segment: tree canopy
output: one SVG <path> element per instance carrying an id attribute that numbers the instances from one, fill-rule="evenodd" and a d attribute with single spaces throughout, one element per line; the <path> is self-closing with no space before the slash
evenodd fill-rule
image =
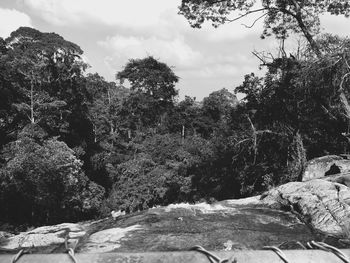
<path id="1" fill-rule="evenodd" d="M 154 99 L 159 100 L 168 101 L 172 101 L 178 92 L 175 88 L 175 84 L 177 83 L 179 79 L 174 73 L 172 69 L 167 65 L 157 60 L 151 56 L 141 59 L 131 59 L 126 65 L 123 70 L 116 74 L 116 78 L 123 82 L 124 80 L 128 80 L 131 85 L 131 89 L 137 91 L 145 93 L 151 95 Z"/>
<path id="2" fill-rule="evenodd" d="M 290 32 L 298 33 L 302 32 L 310 44 L 317 54 L 321 53 L 313 38 L 319 29 L 320 23 L 320 15 L 327 13 L 334 15 L 343 15 L 348 17 L 350 13 L 350 5 L 349 1 L 339 0 L 335 1 L 321 0 L 323 1 L 313 0 L 263 0 L 259 1 L 253 0 L 248 1 L 240 0 L 182 0 L 179 13 L 185 16 L 193 27 L 200 27 L 206 21 L 210 21 L 216 27 L 223 23 L 232 22 L 249 15 L 257 13 L 259 16 L 253 24 L 254 25 L 257 20 L 264 19 L 264 30 L 262 33 L 262 37 L 268 36 L 273 34 L 278 38 L 286 38 Z"/>

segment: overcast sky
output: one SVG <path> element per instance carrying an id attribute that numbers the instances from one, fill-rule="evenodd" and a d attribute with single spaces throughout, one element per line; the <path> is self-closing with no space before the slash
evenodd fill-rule
<path id="1" fill-rule="evenodd" d="M 277 41 L 272 38 L 265 40 L 260 40 L 259 36 L 262 31 L 262 23 L 258 24 L 251 29 L 244 27 L 241 23 L 250 24 L 253 19 L 228 24 L 215 29 L 208 25 L 201 29 L 192 29 L 184 18 L 177 14 L 181 0 L 10 0 L 0 0 L 0 37 L 6 38 L 13 31 L 22 26 L 30 26 L 44 32 L 56 32 L 66 39 L 79 45 L 84 51 L 85 60 L 91 65 L 90 72 L 97 72 L 108 80 L 113 81 L 116 72 L 121 70 L 129 58 L 141 58 L 151 55 L 173 67 L 174 72 L 181 78 L 177 87 L 180 91 L 180 96 L 188 95 L 201 99 L 213 91 L 226 87 L 231 91 L 241 83 L 245 74 L 258 71 L 259 62 L 250 52 L 254 50 L 265 50 L 276 51 Z M 322 27 L 328 32 L 336 33 L 344 35 L 350 27 L 349 19 L 337 17 L 333 18 L 328 16 L 323 19 Z"/>

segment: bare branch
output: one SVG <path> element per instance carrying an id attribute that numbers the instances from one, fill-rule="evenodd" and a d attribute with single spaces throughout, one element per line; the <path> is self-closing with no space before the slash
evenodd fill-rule
<path id="1" fill-rule="evenodd" d="M 321 107 L 325 113 L 329 115 L 332 119 L 337 120 L 337 118 L 323 105 L 321 105 Z"/>
<path id="2" fill-rule="evenodd" d="M 262 62 L 261 66 L 267 66 L 271 64 L 266 60 L 271 59 L 272 62 L 274 59 L 273 55 L 270 53 L 267 54 L 271 57 L 266 56 L 264 53 L 260 54 L 256 51 L 253 51 L 252 54 L 256 57 Z"/>
<path id="3" fill-rule="evenodd" d="M 17 71 L 24 76 L 29 79 L 33 78 L 32 77 L 31 74 L 26 73 L 20 69 L 18 67 Z"/>
<path id="4" fill-rule="evenodd" d="M 343 91 L 344 89 L 343 90 L 343 85 L 345 80 L 350 74 L 350 72 L 346 73 L 345 75 L 343 75 L 340 85 L 339 91 Z"/>
<path id="5" fill-rule="evenodd" d="M 266 13 L 265 13 L 259 17 L 249 26 L 246 25 L 242 23 L 241 25 L 245 26 L 247 28 L 252 28 L 256 23 L 258 21 L 262 18 L 268 14 Z"/>
<path id="6" fill-rule="evenodd" d="M 346 65 L 350 71 L 350 67 L 348 62 L 346 58 L 344 56 L 344 60 L 346 64 Z"/>
<path id="7" fill-rule="evenodd" d="M 256 131 L 256 134 L 264 134 L 265 133 L 277 135 L 283 135 L 283 133 L 274 132 L 270 130 L 260 130 Z"/>
<path id="8" fill-rule="evenodd" d="M 263 64 L 261 65 L 266 65 L 266 61 L 255 51 L 253 51 L 252 54 L 260 60 Z"/>
<path id="9" fill-rule="evenodd" d="M 339 60 L 334 61 L 331 65 L 324 67 L 323 67 L 318 70 L 322 70 L 333 67 L 334 66 L 339 63 L 342 59 L 342 58 L 337 59 Z"/>
<path id="10" fill-rule="evenodd" d="M 32 121 L 31 117 L 27 114 L 24 115 L 28 118 L 29 121 Z"/>
<path id="11" fill-rule="evenodd" d="M 238 20 L 251 14 L 264 11 L 269 9 L 267 8 L 259 8 L 261 9 L 257 9 L 249 11 L 248 11 L 245 13 L 235 18 L 231 19 L 226 19 L 227 22 L 233 22 Z"/>
<path id="12" fill-rule="evenodd" d="M 244 139 L 240 141 L 235 144 L 235 147 L 247 141 L 248 141 L 252 140 L 249 138 L 245 138 L 247 139 Z"/>
<path id="13" fill-rule="evenodd" d="M 255 127 L 249 116 L 247 114 L 247 118 L 251 126 L 253 134 L 253 139 L 254 155 L 253 164 L 257 163 L 256 162 L 258 151 L 258 147 L 257 149 L 258 144 L 257 137 L 257 132 Z"/>

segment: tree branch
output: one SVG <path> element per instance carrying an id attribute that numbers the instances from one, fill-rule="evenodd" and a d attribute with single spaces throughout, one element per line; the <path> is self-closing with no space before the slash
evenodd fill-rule
<path id="1" fill-rule="evenodd" d="M 249 138 L 245 138 L 247 139 L 244 139 L 240 141 L 235 144 L 235 147 L 241 144 L 242 143 L 247 142 L 245 141 L 249 141 L 252 139 Z"/>
<path id="2" fill-rule="evenodd" d="M 238 20 L 251 14 L 264 11 L 269 9 L 267 8 L 261 8 L 259 9 L 248 11 L 245 13 L 237 17 L 232 19 L 228 19 L 227 17 L 226 21 L 229 22 L 233 22 Z"/>
<path id="3" fill-rule="evenodd" d="M 344 54 L 343 58 L 345 62 L 345 63 L 349 70 L 350 70 L 350 66 L 346 58 L 345 59 L 345 55 Z"/>
<path id="4" fill-rule="evenodd" d="M 343 90 L 343 85 L 345 80 L 350 74 L 350 72 L 346 73 L 345 75 L 343 75 L 340 85 L 339 91 L 343 91 L 344 89 Z"/>
<path id="5" fill-rule="evenodd" d="M 291 0 L 291 1 L 294 5 L 296 9 L 296 13 L 297 15 L 301 13 L 301 8 L 298 2 L 294 0 Z"/>
<path id="6" fill-rule="evenodd" d="M 244 24 L 241 24 L 247 28 L 252 28 L 256 23 L 258 21 L 262 18 L 268 14 L 266 13 L 265 13 L 259 17 L 249 26 L 248 26 Z"/>
<path id="7" fill-rule="evenodd" d="M 247 116 L 247 118 L 251 126 L 251 127 L 253 134 L 253 139 L 254 155 L 253 164 L 257 163 L 256 162 L 258 150 L 257 145 L 258 141 L 257 143 L 257 132 L 255 127 L 249 116 Z"/>
<path id="8" fill-rule="evenodd" d="M 323 105 L 321 105 L 321 107 L 325 113 L 329 115 L 332 119 L 337 120 L 337 118 Z"/>
<path id="9" fill-rule="evenodd" d="M 263 54 L 262 55 L 262 56 L 258 54 L 258 52 L 257 51 L 253 51 L 252 54 L 256 57 L 262 62 L 261 66 L 267 66 L 271 64 L 267 62 L 267 58 L 269 58 Z M 269 60 L 270 58 L 273 62 L 274 59 L 273 55 L 270 53 L 269 52 L 270 57 Z"/>

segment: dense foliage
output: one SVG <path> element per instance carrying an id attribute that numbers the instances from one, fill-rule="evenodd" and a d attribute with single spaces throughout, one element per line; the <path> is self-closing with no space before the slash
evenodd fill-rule
<path id="1" fill-rule="evenodd" d="M 109 82 L 97 74 L 85 74 L 86 65 L 81 58 L 82 50 L 76 45 L 53 33 L 42 33 L 32 28 L 20 28 L 4 40 L 0 38 L 0 208 L 0 221 L 15 224 L 38 225 L 91 218 L 106 215 L 112 210 L 136 211 L 159 205 L 182 202 L 212 201 L 254 195 L 285 182 L 298 180 L 303 171 L 307 159 L 327 154 L 347 153 L 349 149 L 349 122 L 350 110 L 347 106 L 350 69 L 349 65 L 350 49 L 349 41 L 332 35 L 317 36 L 305 47 L 303 52 L 288 56 L 284 52 L 272 59 L 260 57 L 267 70 L 262 78 L 251 72 L 245 76 L 242 83 L 234 92 L 245 93 L 245 98 L 238 102 L 235 94 L 224 88 L 214 92 L 199 102 L 187 95 L 181 102 L 177 97 L 176 83 L 180 80 L 168 65 L 152 57 L 132 59 L 116 75 L 118 82 Z M 182 11 L 190 12 L 185 5 L 200 4 L 195 1 L 183 1 Z M 217 15 L 218 10 L 208 5 L 213 15 Z"/>

